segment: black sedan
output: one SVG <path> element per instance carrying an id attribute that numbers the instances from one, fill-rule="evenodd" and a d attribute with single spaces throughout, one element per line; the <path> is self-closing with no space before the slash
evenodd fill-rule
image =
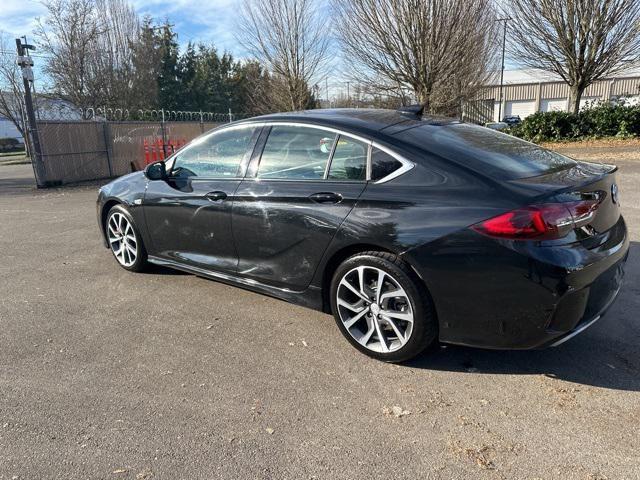
<path id="1" fill-rule="evenodd" d="M 333 314 L 342 333 L 357 349 L 380 360 L 397 361 L 407 360 L 437 342 L 503 349 L 529 349 L 560 344 L 598 320 L 615 298 L 621 286 L 629 239 L 620 211 L 615 167 L 576 161 L 496 131 L 406 109 L 401 111 L 344 109 L 270 115 L 225 125 L 196 139 L 168 159 L 111 182 L 100 190 L 97 208 L 100 228 L 106 245 L 123 268 L 140 272 L 150 263 L 175 268 Z"/>

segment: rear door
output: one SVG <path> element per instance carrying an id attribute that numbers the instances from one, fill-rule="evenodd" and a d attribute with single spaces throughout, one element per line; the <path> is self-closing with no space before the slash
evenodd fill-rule
<path id="1" fill-rule="evenodd" d="M 272 125 L 263 147 L 253 159 L 249 172 L 236 191 L 233 209 L 233 230 L 239 258 L 238 273 L 266 284 L 299 291 L 307 287 L 324 252 L 342 222 L 354 206 L 366 184 L 369 141 L 310 126 Z"/>
<path id="2" fill-rule="evenodd" d="M 260 128 L 248 125 L 225 128 L 198 139 L 173 158 L 168 180 L 149 181 L 144 200 L 144 212 L 148 231 L 152 241 L 152 254 L 165 259 L 173 260 L 209 270 L 235 272 L 238 258 L 231 227 L 231 212 L 234 196 L 244 174 L 254 145 L 257 139 Z"/>

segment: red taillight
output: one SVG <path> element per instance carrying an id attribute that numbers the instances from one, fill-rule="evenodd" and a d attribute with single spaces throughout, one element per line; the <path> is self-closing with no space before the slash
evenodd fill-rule
<path id="1" fill-rule="evenodd" d="M 580 227 L 589 223 L 593 218 L 601 200 L 601 195 L 599 199 L 588 200 L 565 203 L 565 204 L 571 213 L 576 227 Z"/>
<path id="2" fill-rule="evenodd" d="M 576 202 L 558 203 L 537 205 L 518 209 L 502 214 L 470 227 L 475 231 L 491 237 L 517 240 L 550 240 L 564 237 L 572 230 L 588 223 L 593 217 L 598 205 L 598 200 L 589 200 Z"/>

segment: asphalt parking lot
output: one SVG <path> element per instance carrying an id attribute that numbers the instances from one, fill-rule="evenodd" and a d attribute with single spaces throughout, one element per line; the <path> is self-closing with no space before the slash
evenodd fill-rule
<path id="1" fill-rule="evenodd" d="M 633 244 L 624 289 L 607 316 L 580 336 L 556 349 L 526 352 L 496 352 L 449 346 L 402 366 L 380 363 L 360 354 L 343 339 L 330 316 L 194 276 L 158 269 L 146 274 L 132 274 L 121 269 L 101 243 L 95 220 L 96 185 L 38 191 L 33 188 L 30 165 L 0 166 L 0 479 L 87 478 L 121 479 L 310 478 L 350 479 L 391 478 L 395 479 L 518 478 L 606 479 L 640 477 L 640 149 L 619 156 L 612 149 L 585 153 L 620 166 L 621 197 Z"/>

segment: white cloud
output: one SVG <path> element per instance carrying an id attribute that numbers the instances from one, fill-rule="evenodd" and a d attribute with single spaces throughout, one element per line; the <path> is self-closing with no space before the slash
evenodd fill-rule
<path id="1" fill-rule="evenodd" d="M 243 48 L 236 40 L 234 34 L 235 26 L 239 4 L 238 0 L 218 0 L 206 2 L 198 2 L 183 0 L 170 1 L 166 0 L 154 0 L 148 1 L 134 0 L 133 5 L 141 15 L 149 14 L 158 22 L 168 19 L 175 26 L 175 30 L 178 34 L 178 39 L 181 45 L 186 45 L 189 41 L 209 43 L 214 45 L 221 51 L 228 51 L 241 58 L 245 53 Z"/>
<path id="2" fill-rule="evenodd" d="M 181 45 L 186 45 L 189 41 L 211 43 L 222 51 L 226 50 L 238 57 L 244 56 L 244 50 L 235 39 L 233 32 L 239 3 L 237 0 L 219 0 L 204 2 L 198 2 L 183 0 L 132 0 L 132 4 L 141 17 L 148 13 L 157 23 L 167 19 L 174 25 Z M 0 0 L 2 4 L 0 8 L 0 32 L 4 32 L 4 37 L 12 39 L 24 35 L 32 37 L 37 17 L 43 17 L 47 14 L 44 6 L 37 0 Z"/>
<path id="3" fill-rule="evenodd" d="M 39 1 L 31 0 L 2 0 L 2 7 L 0 7 L 0 30 L 4 33 L 6 37 L 16 38 L 24 35 L 31 36 L 34 29 L 37 17 L 42 15 L 45 9 Z"/>

